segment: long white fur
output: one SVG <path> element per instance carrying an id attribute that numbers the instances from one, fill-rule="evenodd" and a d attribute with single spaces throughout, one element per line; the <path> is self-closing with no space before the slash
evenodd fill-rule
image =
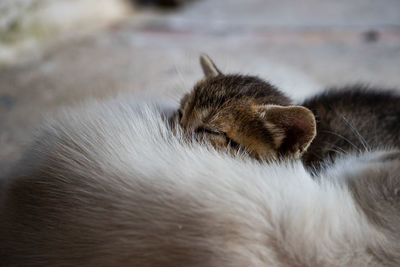
<path id="1" fill-rule="evenodd" d="M 252 160 L 243 155 L 235 157 L 218 152 L 206 144 L 187 143 L 180 133 L 172 134 L 159 107 L 117 100 L 104 103 L 93 103 L 82 109 L 65 111 L 59 119 L 48 124 L 29 156 L 21 164 L 28 167 L 23 176 L 28 178 L 31 171 L 57 163 L 54 173 L 47 171 L 47 176 L 41 176 L 40 181 L 57 190 L 57 194 L 41 195 L 44 199 L 58 197 L 76 206 L 77 212 L 54 207 L 56 213 L 50 214 L 39 207 L 34 207 L 30 219 L 35 227 L 50 229 L 53 217 L 65 217 L 71 225 L 71 233 L 67 232 L 51 244 L 51 238 L 39 242 L 39 237 L 26 241 L 18 240 L 22 235 L 15 235 L 15 239 L 6 244 L 15 245 L 32 242 L 19 251 L 20 256 L 3 255 L 11 266 L 37 266 L 33 263 L 43 263 L 62 266 L 78 262 L 80 266 L 181 266 L 182 261 L 188 266 L 380 266 L 374 255 L 367 252 L 373 247 L 384 247 L 387 241 L 384 235 L 370 224 L 353 199 L 345 184 L 336 181 L 338 172 L 327 172 L 325 179 L 313 179 L 300 162 L 288 162 L 268 164 Z M 160 243 L 182 248 L 182 255 L 169 256 L 160 252 Z M 83 252 L 92 249 L 79 241 L 83 238 L 100 240 L 92 254 Z M 7 209 L 22 200 L 10 197 L 3 207 L 3 217 L 11 213 Z M 25 178 L 19 178 L 18 182 L 11 182 L 8 195 L 25 182 Z M 9 232 L 22 230 L 6 224 L 2 229 Z M 352 166 L 343 165 L 344 168 L 357 166 L 357 157 L 352 157 Z M 78 238 L 75 233 L 74 223 L 82 229 Z M 56 251 L 60 247 L 59 253 L 45 250 L 53 245 Z M 8 239 L 12 239 L 13 235 L 2 232 Z M 30 247 L 36 246 L 35 250 L 28 252 Z M 161 232 L 163 237 L 152 235 Z M 116 230 L 108 225 L 118 225 Z M 184 261 L 181 257 L 193 257 Z M 186 221 L 195 222 L 187 226 Z M 64 231 L 63 225 L 58 231 Z M 147 250 L 148 256 L 142 253 Z"/>

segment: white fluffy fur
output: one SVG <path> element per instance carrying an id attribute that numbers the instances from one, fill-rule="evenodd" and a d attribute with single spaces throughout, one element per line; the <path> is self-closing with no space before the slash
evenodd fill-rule
<path id="1" fill-rule="evenodd" d="M 143 104 L 132 104 L 125 100 L 105 103 L 94 103 L 82 110 L 66 111 L 59 120 L 50 123 L 19 167 L 24 166 L 25 170 L 11 177 L 1 215 L 0 224 L 4 241 L 0 245 L 5 266 L 306 266 L 384 266 L 372 251 L 376 248 L 384 248 L 388 241 L 378 228 L 370 224 L 353 199 L 345 184 L 337 181 L 337 172 L 327 172 L 325 179 L 313 179 L 305 170 L 300 162 L 268 164 L 254 161 L 244 156 L 231 157 L 203 144 L 186 144 L 180 133 L 173 135 L 164 120 L 159 108 Z M 352 166 L 344 165 L 340 168 L 354 168 L 358 163 L 357 157 L 352 157 Z M 17 192 L 31 192 L 26 196 L 18 196 Z M 25 220 L 25 224 L 18 224 L 16 220 Z"/>

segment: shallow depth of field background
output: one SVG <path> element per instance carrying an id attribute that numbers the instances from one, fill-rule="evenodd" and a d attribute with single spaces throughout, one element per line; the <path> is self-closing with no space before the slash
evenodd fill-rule
<path id="1" fill-rule="evenodd" d="M 90 98 L 110 98 L 122 92 L 130 92 L 137 98 L 171 99 L 175 101 L 201 77 L 198 56 L 203 52 L 211 56 L 222 71 L 259 75 L 275 84 L 297 101 L 328 86 L 337 86 L 359 82 L 391 88 L 400 88 L 400 1 L 396 0 L 274 0 L 199 0 L 185 1 L 179 8 L 159 8 L 149 5 L 145 7 L 136 5 L 127 0 L 0 0 L 0 173 L 20 156 L 23 145 L 31 140 L 33 130 L 38 124 L 43 115 L 51 114 L 61 107 L 75 105 Z"/>

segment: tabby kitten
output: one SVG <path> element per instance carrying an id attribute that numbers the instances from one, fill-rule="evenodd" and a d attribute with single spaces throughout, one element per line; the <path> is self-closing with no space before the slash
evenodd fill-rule
<path id="1" fill-rule="evenodd" d="M 182 98 L 179 111 L 180 123 L 183 128 L 197 132 L 208 139 L 218 147 L 225 147 L 229 144 L 231 149 L 241 148 L 249 151 L 251 155 L 267 160 L 281 156 L 302 156 L 303 161 L 312 171 L 317 171 L 341 154 L 390 147 L 400 147 L 400 97 L 390 91 L 384 91 L 363 86 L 346 87 L 341 89 L 332 89 L 305 101 L 299 106 L 291 106 L 291 100 L 270 84 L 256 77 L 235 75 L 223 75 L 208 56 L 204 55 L 199 59 L 206 78 L 196 84 L 193 90 Z"/>
<path id="2" fill-rule="evenodd" d="M 298 157 L 310 144 L 316 133 L 315 119 L 311 111 L 304 107 L 291 105 L 291 100 L 272 85 L 254 76 L 228 75 L 223 75 L 214 64 L 206 55 L 202 55 L 200 59 L 205 78 L 197 83 L 191 92 L 183 97 L 177 116 L 180 124 L 187 132 L 195 132 L 199 136 L 210 141 L 216 147 L 221 148 L 228 147 L 234 150 L 241 148 L 249 152 L 257 158 L 265 160 L 275 159 L 283 157 Z"/>

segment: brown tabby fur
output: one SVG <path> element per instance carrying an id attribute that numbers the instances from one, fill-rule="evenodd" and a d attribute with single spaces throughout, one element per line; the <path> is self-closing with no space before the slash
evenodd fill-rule
<path id="1" fill-rule="evenodd" d="M 234 150 L 241 147 L 257 158 L 268 160 L 272 158 L 289 157 L 298 157 L 308 146 L 316 134 L 315 125 L 315 118 L 309 109 L 299 106 L 291 106 L 291 100 L 270 84 L 256 77 L 236 75 L 224 75 L 219 71 L 208 57 L 203 55 L 201 59 L 201 64 L 206 77 L 195 85 L 193 91 L 183 97 L 178 115 L 180 124 L 187 132 L 194 132 L 204 138 L 209 139 L 215 147 L 229 147 Z"/>

